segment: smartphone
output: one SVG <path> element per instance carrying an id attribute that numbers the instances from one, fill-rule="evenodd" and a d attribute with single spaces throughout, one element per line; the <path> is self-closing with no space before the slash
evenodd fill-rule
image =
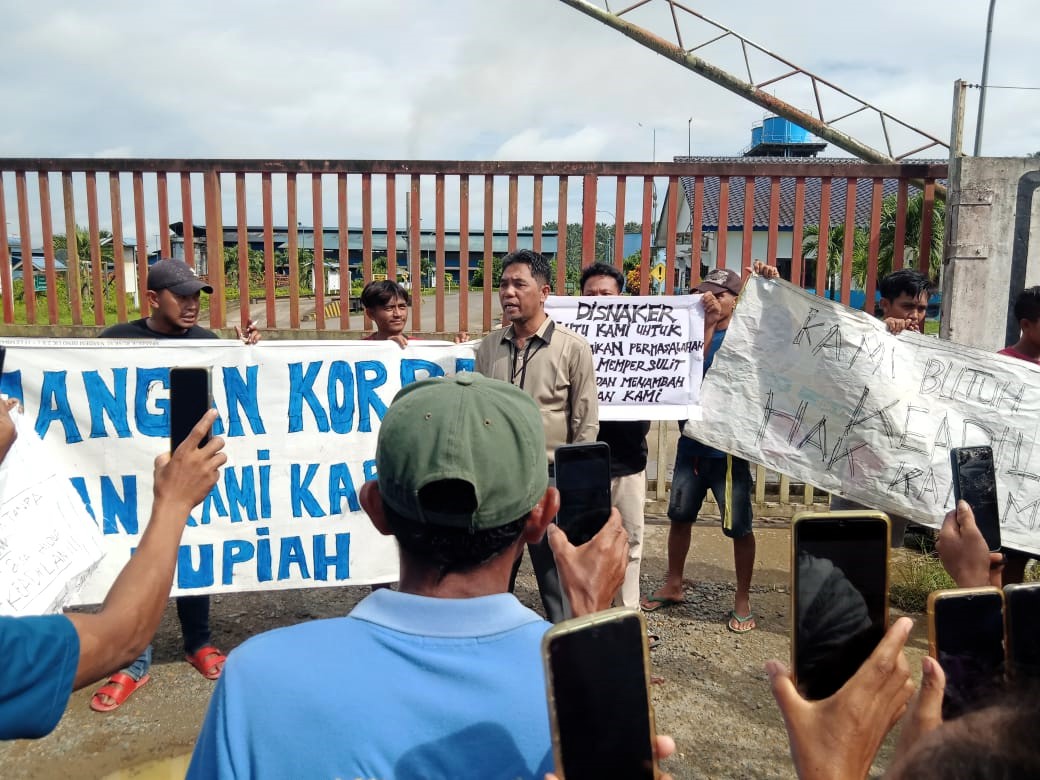
<path id="1" fill-rule="evenodd" d="M 997 587 L 980 587 L 934 591 L 928 596 L 927 607 L 929 634 L 929 654 L 941 664 L 946 676 L 942 713 L 944 719 L 953 718 L 987 703 L 992 696 L 1003 688 L 1005 664 L 1004 637 L 1004 593 Z"/>
<path id="2" fill-rule="evenodd" d="M 170 369 L 170 448 L 172 453 L 184 441 L 198 422 L 213 405 L 211 383 L 211 370 L 207 367 L 175 367 Z M 208 432 L 200 443 L 200 448 L 211 438 Z"/>
<path id="3" fill-rule="evenodd" d="M 1010 677 L 1016 681 L 1040 682 L 1040 582 L 1011 584 L 1004 587 L 1008 672 Z"/>
<path id="4" fill-rule="evenodd" d="M 606 442 L 589 442 L 559 446 L 555 451 L 554 464 L 556 486 L 560 494 L 560 507 L 557 517 L 558 524 L 565 531 L 570 542 L 575 545 L 580 545 L 590 540 L 605 524 L 611 511 L 610 449 Z"/>
<path id="5" fill-rule="evenodd" d="M 6 347 L 0 345 L 0 375 L 2 375 L 6 357 Z"/>
<path id="6" fill-rule="evenodd" d="M 653 751 L 655 728 L 649 693 L 649 662 L 645 619 L 639 610 L 616 608 L 555 624 L 544 636 L 542 644 L 556 771 L 561 780 L 601 780 L 614 777 L 638 780 L 650 780 L 659 776 Z"/>
<path id="7" fill-rule="evenodd" d="M 792 521 L 792 667 L 798 689 L 809 699 L 823 699 L 835 693 L 856 672 L 882 639 L 888 627 L 888 562 L 890 546 L 890 520 L 882 512 L 847 510 L 821 513 L 797 513 Z"/>
<path id="8" fill-rule="evenodd" d="M 955 501 L 964 500 L 971 506 L 977 525 L 992 553 L 1001 549 L 1000 518 L 997 497 L 995 469 L 992 449 L 988 446 L 974 446 L 950 449 L 953 490 Z"/>

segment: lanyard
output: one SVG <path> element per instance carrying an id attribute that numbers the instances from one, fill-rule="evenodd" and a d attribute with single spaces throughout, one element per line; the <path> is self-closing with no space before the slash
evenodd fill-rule
<path id="1" fill-rule="evenodd" d="M 509 341 L 512 360 L 511 367 L 511 383 L 518 385 L 520 389 L 524 389 L 529 360 L 540 350 L 544 342 L 539 340 L 537 345 L 532 352 L 534 341 L 534 337 L 530 337 L 524 349 L 522 361 L 520 361 L 520 366 L 517 365 L 520 352 L 513 341 Z M 519 383 L 517 383 L 517 378 L 519 374 Z"/>

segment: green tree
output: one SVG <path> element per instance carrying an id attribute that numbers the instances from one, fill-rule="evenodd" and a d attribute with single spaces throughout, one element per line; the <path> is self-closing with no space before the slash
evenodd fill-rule
<path id="1" fill-rule="evenodd" d="M 846 224 L 839 224 L 830 228 L 825 246 L 824 259 L 827 270 L 827 283 L 829 291 L 834 294 L 836 282 L 840 279 L 845 250 Z M 868 255 L 869 243 L 869 235 L 864 229 L 856 227 L 854 231 L 852 245 L 853 276 L 856 282 L 861 284 L 856 277 L 856 266 L 865 266 Z M 805 259 L 819 262 L 819 225 L 810 225 L 805 228 L 802 246 L 802 254 Z"/>
<path id="2" fill-rule="evenodd" d="M 483 256 L 478 260 L 476 268 L 473 273 L 471 283 L 474 286 L 483 286 L 484 282 L 484 271 L 485 265 Z M 492 286 L 497 288 L 500 284 L 502 273 L 502 258 L 497 256 L 493 258 L 492 271 Z"/>
<path id="3" fill-rule="evenodd" d="M 81 293 L 84 303 L 92 300 L 93 293 L 91 252 L 90 247 L 90 233 L 88 228 L 78 225 L 75 229 L 75 248 L 79 258 L 79 272 Z M 114 250 L 111 231 L 99 230 L 100 250 L 100 259 L 103 291 L 110 282 L 108 274 L 114 267 Z M 53 235 L 52 244 L 56 258 L 70 268 L 68 237 L 64 234 Z"/>
<path id="4" fill-rule="evenodd" d="M 224 256 L 224 263 L 225 283 L 227 287 L 237 287 L 239 282 L 239 262 L 237 245 L 226 245 L 223 250 Z M 265 271 L 264 253 L 260 250 L 250 249 L 247 253 L 247 265 L 249 277 L 249 287 L 258 286 L 262 283 Z"/>
<path id="5" fill-rule="evenodd" d="M 919 267 L 921 235 L 924 211 L 924 192 L 919 192 L 908 199 L 903 240 L 903 256 L 901 266 Z M 891 195 L 883 201 L 881 213 L 877 278 L 881 279 L 893 270 L 896 234 L 897 195 Z M 935 199 L 934 204 L 928 266 L 930 278 L 934 281 L 938 280 L 942 259 L 945 230 L 945 200 Z M 866 260 L 857 274 L 857 279 L 861 285 L 865 283 L 866 273 Z"/>

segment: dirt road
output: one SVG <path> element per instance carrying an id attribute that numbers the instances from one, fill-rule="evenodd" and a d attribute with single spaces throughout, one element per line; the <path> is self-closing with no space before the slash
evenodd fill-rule
<path id="1" fill-rule="evenodd" d="M 771 696 L 762 665 L 768 658 L 788 659 L 788 594 L 789 545 L 786 525 L 761 524 L 757 529 L 758 551 L 752 598 L 759 629 L 741 637 L 726 630 L 724 620 L 733 603 L 732 548 L 714 522 L 696 525 L 686 573 L 690 581 L 686 604 L 663 609 L 648 616 L 650 627 L 663 641 L 652 653 L 653 673 L 663 679 L 652 691 L 659 731 L 675 735 L 678 753 L 664 765 L 678 778 L 793 778 L 782 722 Z M 0 744 L 0 765 L 3 778 L 97 778 L 153 760 L 187 754 L 192 748 L 213 686 L 181 659 L 179 630 L 172 606 L 167 612 L 157 638 L 152 680 L 118 711 L 103 715 L 89 711 L 90 689 L 75 694 L 57 731 L 42 741 Z M 369 590 L 365 588 L 331 588 L 267 594 L 241 594 L 214 597 L 212 613 L 215 635 L 226 651 L 259 631 L 311 619 L 343 615 Z M 643 572 L 644 593 L 659 584 L 665 569 L 666 524 L 648 525 Z M 924 621 L 918 618 L 910 643 L 911 667 L 919 672 L 919 656 L 927 649 Z M 534 579 L 526 564 L 518 583 L 518 595 L 527 605 L 539 609 Z M 182 777 L 183 769 L 164 769 L 150 778 Z"/>

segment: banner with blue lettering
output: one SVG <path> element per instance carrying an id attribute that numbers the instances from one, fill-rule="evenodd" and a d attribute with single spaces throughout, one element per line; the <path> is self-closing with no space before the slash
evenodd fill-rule
<path id="1" fill-rule="evenodd" d="M 214 402 L 221 416 L 215 431 L 226 438 L 228 462 L 217 485 L 190 517 L 179 553 L 174 595 L 387 582 L 397 579 L 397 552 L 392 538 L 379 535 L 359 506 L 358 489 L 374 475 L 378 425 L 397 390 L 413 381 L 473 368 L 473 346 L 418 341 L 403 350 L 394 343 L 363 341 L 269 341 L 250 347 L 234 341 L 207 340 L 186 342 L 60 339 L 1 339 L 8 350 L 0 391 L 20 400 L 48 455 L 58 461 L 103 533 L 104 558 L 82 590 L 77 604 L 99 603 L 137 543 L 151 513 L 153 459 L 169 447 L 169 368 L 174 366 L 211 367 Z"/>

